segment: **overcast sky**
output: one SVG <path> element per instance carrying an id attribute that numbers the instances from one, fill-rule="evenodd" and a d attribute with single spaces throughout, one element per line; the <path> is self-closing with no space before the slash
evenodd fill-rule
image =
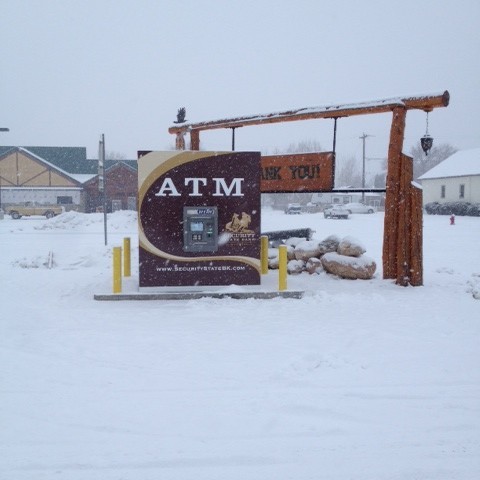
<path id="1" fill-rule="evenodd" d="M 187 107 L 187 119 L 193 122 L 280 111 L 295 108 L 366 101 L 408 95 L 451 92 L 450 107 L 434 110 L 429 116 L 429 132 L 437 144 L 448 143 L 460 149 L 480 147 L 480 2 L 476 0 L 403 0 L 399 1 L 371 0 L 251 0 L 164 0 L 1 0 L 0 13 L 1 51 L 0 127 L 10 127 L 10 133 L 0 133 L 0 145 L 61 146 L 86 146 L 89 158 L 97 158 L 99 134 L 105 133 L 106 148 L 135 159 L 137 150 L 162 150 L 174 148 L 174 137 L 168 133 L 179 107 Z M 325 150 L 332 150 L 333 120 L 319 120 L 237 129 L 235 149 L 269 151 L 305 140 L 317 140 Z M 338 123 L 337 154 L 362 158 L 362 133 L 373 135 L 366 140 L 366 157 L 383 158 L 387 152 L 391 113 L 342 119 Z M 407 154 L 425 132 L 425 112 L 408 112 L 404 150 Z M 231 149 L 231 130 L 201 133 L 202 149 Z"/>

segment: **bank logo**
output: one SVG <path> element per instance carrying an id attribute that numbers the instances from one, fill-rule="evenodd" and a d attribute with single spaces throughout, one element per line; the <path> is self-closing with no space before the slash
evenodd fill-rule
<path id="1" fill-rule="evenodd" d="M 251 215 L 247 214 L 246 212 L 242 212 L 240 216 L 238 213 L 233 213 L 230 223 L 229 221 L 225 226 L 225 231 L 227 232 L 239 234 L 253 234 L 255 231 L 248 229 L 251 222 Z"/>

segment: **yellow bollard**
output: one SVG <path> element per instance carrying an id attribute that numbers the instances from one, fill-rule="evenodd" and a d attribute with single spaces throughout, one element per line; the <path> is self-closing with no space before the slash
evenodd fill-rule
<path id="1" fill-rule="evenodd" d="M 126 277 L 130 277 L 131 275 L 131 255 L 130 242 L 130 238 L 125 236 L 123 244 L 124 262 L 124 276 Z"/>
<path id="2" fill-rule="evenodd" d="M 287 245 L 282 245 L 278 247 L 279 253 L 279 292 L 287 289 Z"/>
<path id="3" fill-rule="evenodd" d="M 121 293 L 122 287 L 122 247 L 114 247 L 113 250 L 113 293 Z"/>
<path id="4" fill-rule="evenodd" d="M 268 273 L 268 236 L 261 236 L 261 274 L 264 275 Z"/>

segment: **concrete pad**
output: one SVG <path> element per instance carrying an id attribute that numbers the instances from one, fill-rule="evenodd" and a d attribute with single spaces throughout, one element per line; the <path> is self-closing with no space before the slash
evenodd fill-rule
<path id="1" fill-rule="evenodd" d="M 304 291 L 260 291 L 256 292 L 176 292 L 154 293 L 102 294 L 94 294 L 94 300 L 105 301 L 140 300 L 188 300 L 204 298 L 211 298 L 256 299 L 289 298 L 299 299 L 303 297 Z"/>

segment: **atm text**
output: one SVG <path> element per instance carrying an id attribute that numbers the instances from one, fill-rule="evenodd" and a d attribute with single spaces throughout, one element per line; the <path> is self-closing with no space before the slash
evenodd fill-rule
<path id="1" fill-rule="evenodd" d="M 213 191 L 212 196 L 244 196 L 241 188 L 245 178 L 233 178 L 229 185 L 225 179 L 226 178 L 212 178 L 213 186 Z M 203 196 L 205 189 L 209 188 L 209 182 L 207 178 L 185 178 L 183 187 L 188 187 L 188 196 L 199 197 Z M 181 196 L 181 194 L 171 177 L 166 177 L 155 196 Z"/>

